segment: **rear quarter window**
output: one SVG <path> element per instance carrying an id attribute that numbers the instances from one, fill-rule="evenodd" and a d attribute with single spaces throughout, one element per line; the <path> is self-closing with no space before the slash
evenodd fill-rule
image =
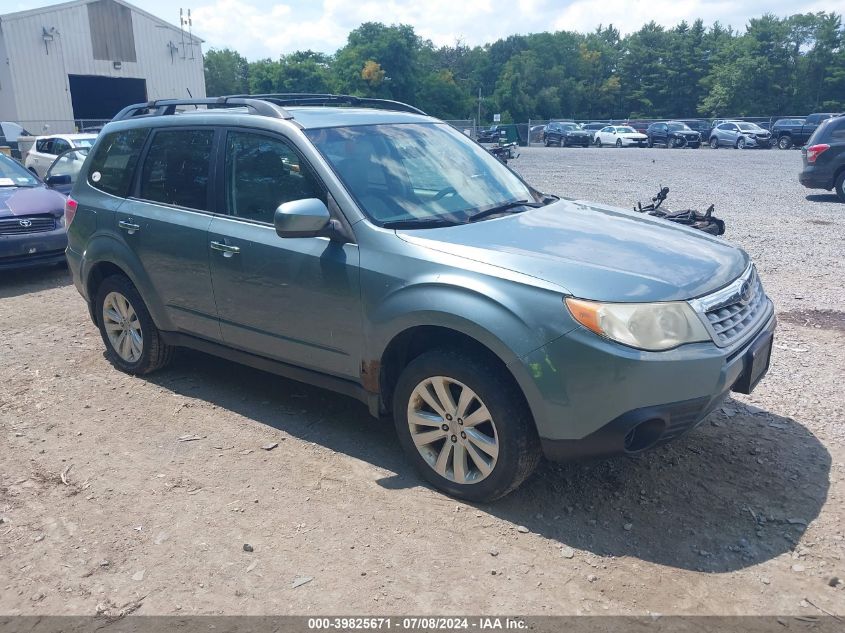
<path id="1" fill-rule="evenodd" d="M 115 196 L 125 197 L 141 152 L 149 130 L 145 128 L 135 128 L 128 130 L 106 134 L 99 144 L 91 160 L 91 164 L 88 174 L 88 182 L 95 188 Z"/>

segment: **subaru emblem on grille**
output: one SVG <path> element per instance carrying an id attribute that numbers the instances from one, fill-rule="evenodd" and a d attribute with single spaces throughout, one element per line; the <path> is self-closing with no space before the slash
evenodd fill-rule
<path id="1" fill-rule="evenodd" d="M 20 226 L 25 227 L 29 227 L 32 225 L 32 221 L 28 219 L 20 219 L 19 222 Z"/>
<path id="2" fill-rule="evenodd" d="M 747 305 L 751 299 L 752 290 L 750 281 L 745 281 L 742 286 L 740 292 L 739 300 L 742 305 Z"/>

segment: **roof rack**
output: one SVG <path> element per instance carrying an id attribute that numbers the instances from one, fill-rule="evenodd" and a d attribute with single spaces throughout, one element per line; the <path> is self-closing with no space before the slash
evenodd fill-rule
<path id="1" fill-rule="evenodd" d="M 343 105 L 341 104 L 364 107 L 379 107 L 390 110 L 425 115 L 426 113 L 415 107 L 400 101 L 340 94 L 302 93 L 269 93 L 267 94 L 247 95 L 243 94 L 229 96 L 228 99 L 238 98 L 260 99 L 282 107 L 295 106 Z"/>
<path id="2" fill-rule="evenodd" d="M 210 108 L 245 107 L 260 115 L 282 119 L 290 119 L 294 117 L 277 104 L 263 98 L 253 98 L 247 95 L 207 98 L 177 99 L 164 99 L 135 104 L 125 107 L 111 121 L 119 121 L 142 116 L 162 116 L 176 114 L 176 106 L 195 106 L 204 105 Z"/>

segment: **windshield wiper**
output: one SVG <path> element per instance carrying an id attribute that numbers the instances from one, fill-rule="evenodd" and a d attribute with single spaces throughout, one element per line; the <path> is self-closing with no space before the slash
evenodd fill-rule
<path id="1" fill-rule="evenodd" d="M 516 211 L 516 209 L 527 207 L 530 208 L 537 208 L 543 206 L 543 203 L 530 202 L 527 200 L 512 201 L 485 209 L 469 216 L 466 222 L 474 222 L 494 215 L 512 212 L 518 213 L 523 211 Z"/>
<path id="2" fill-rule="evenodd" d="M 435 228 L 442 227 L 455 226 L 461 224 L 453 219 L 439 218 L 432 218 L 428 219 L 405 219 L 384 222 L 380 225 L 384 228 L 395 229 Z"/>

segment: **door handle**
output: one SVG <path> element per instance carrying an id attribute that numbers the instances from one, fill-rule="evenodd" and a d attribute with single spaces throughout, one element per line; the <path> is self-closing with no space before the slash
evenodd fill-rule
<path id="1" fill-rule="evenodd" d="M 134 234 L 140 230 L 140 225 L 130 222 L 121 220 L 118 223 L 119 228 L 123 229 L 130 235 Z"/>
<path id="2" fill-rule="evenodd" d="M 229 258 L 236 254 L 240 252 L 240 247 L 230 245 L 215 241 L 210 242 L 210 247 L 214 250 L 222 252 L 223 256 Z"/>

